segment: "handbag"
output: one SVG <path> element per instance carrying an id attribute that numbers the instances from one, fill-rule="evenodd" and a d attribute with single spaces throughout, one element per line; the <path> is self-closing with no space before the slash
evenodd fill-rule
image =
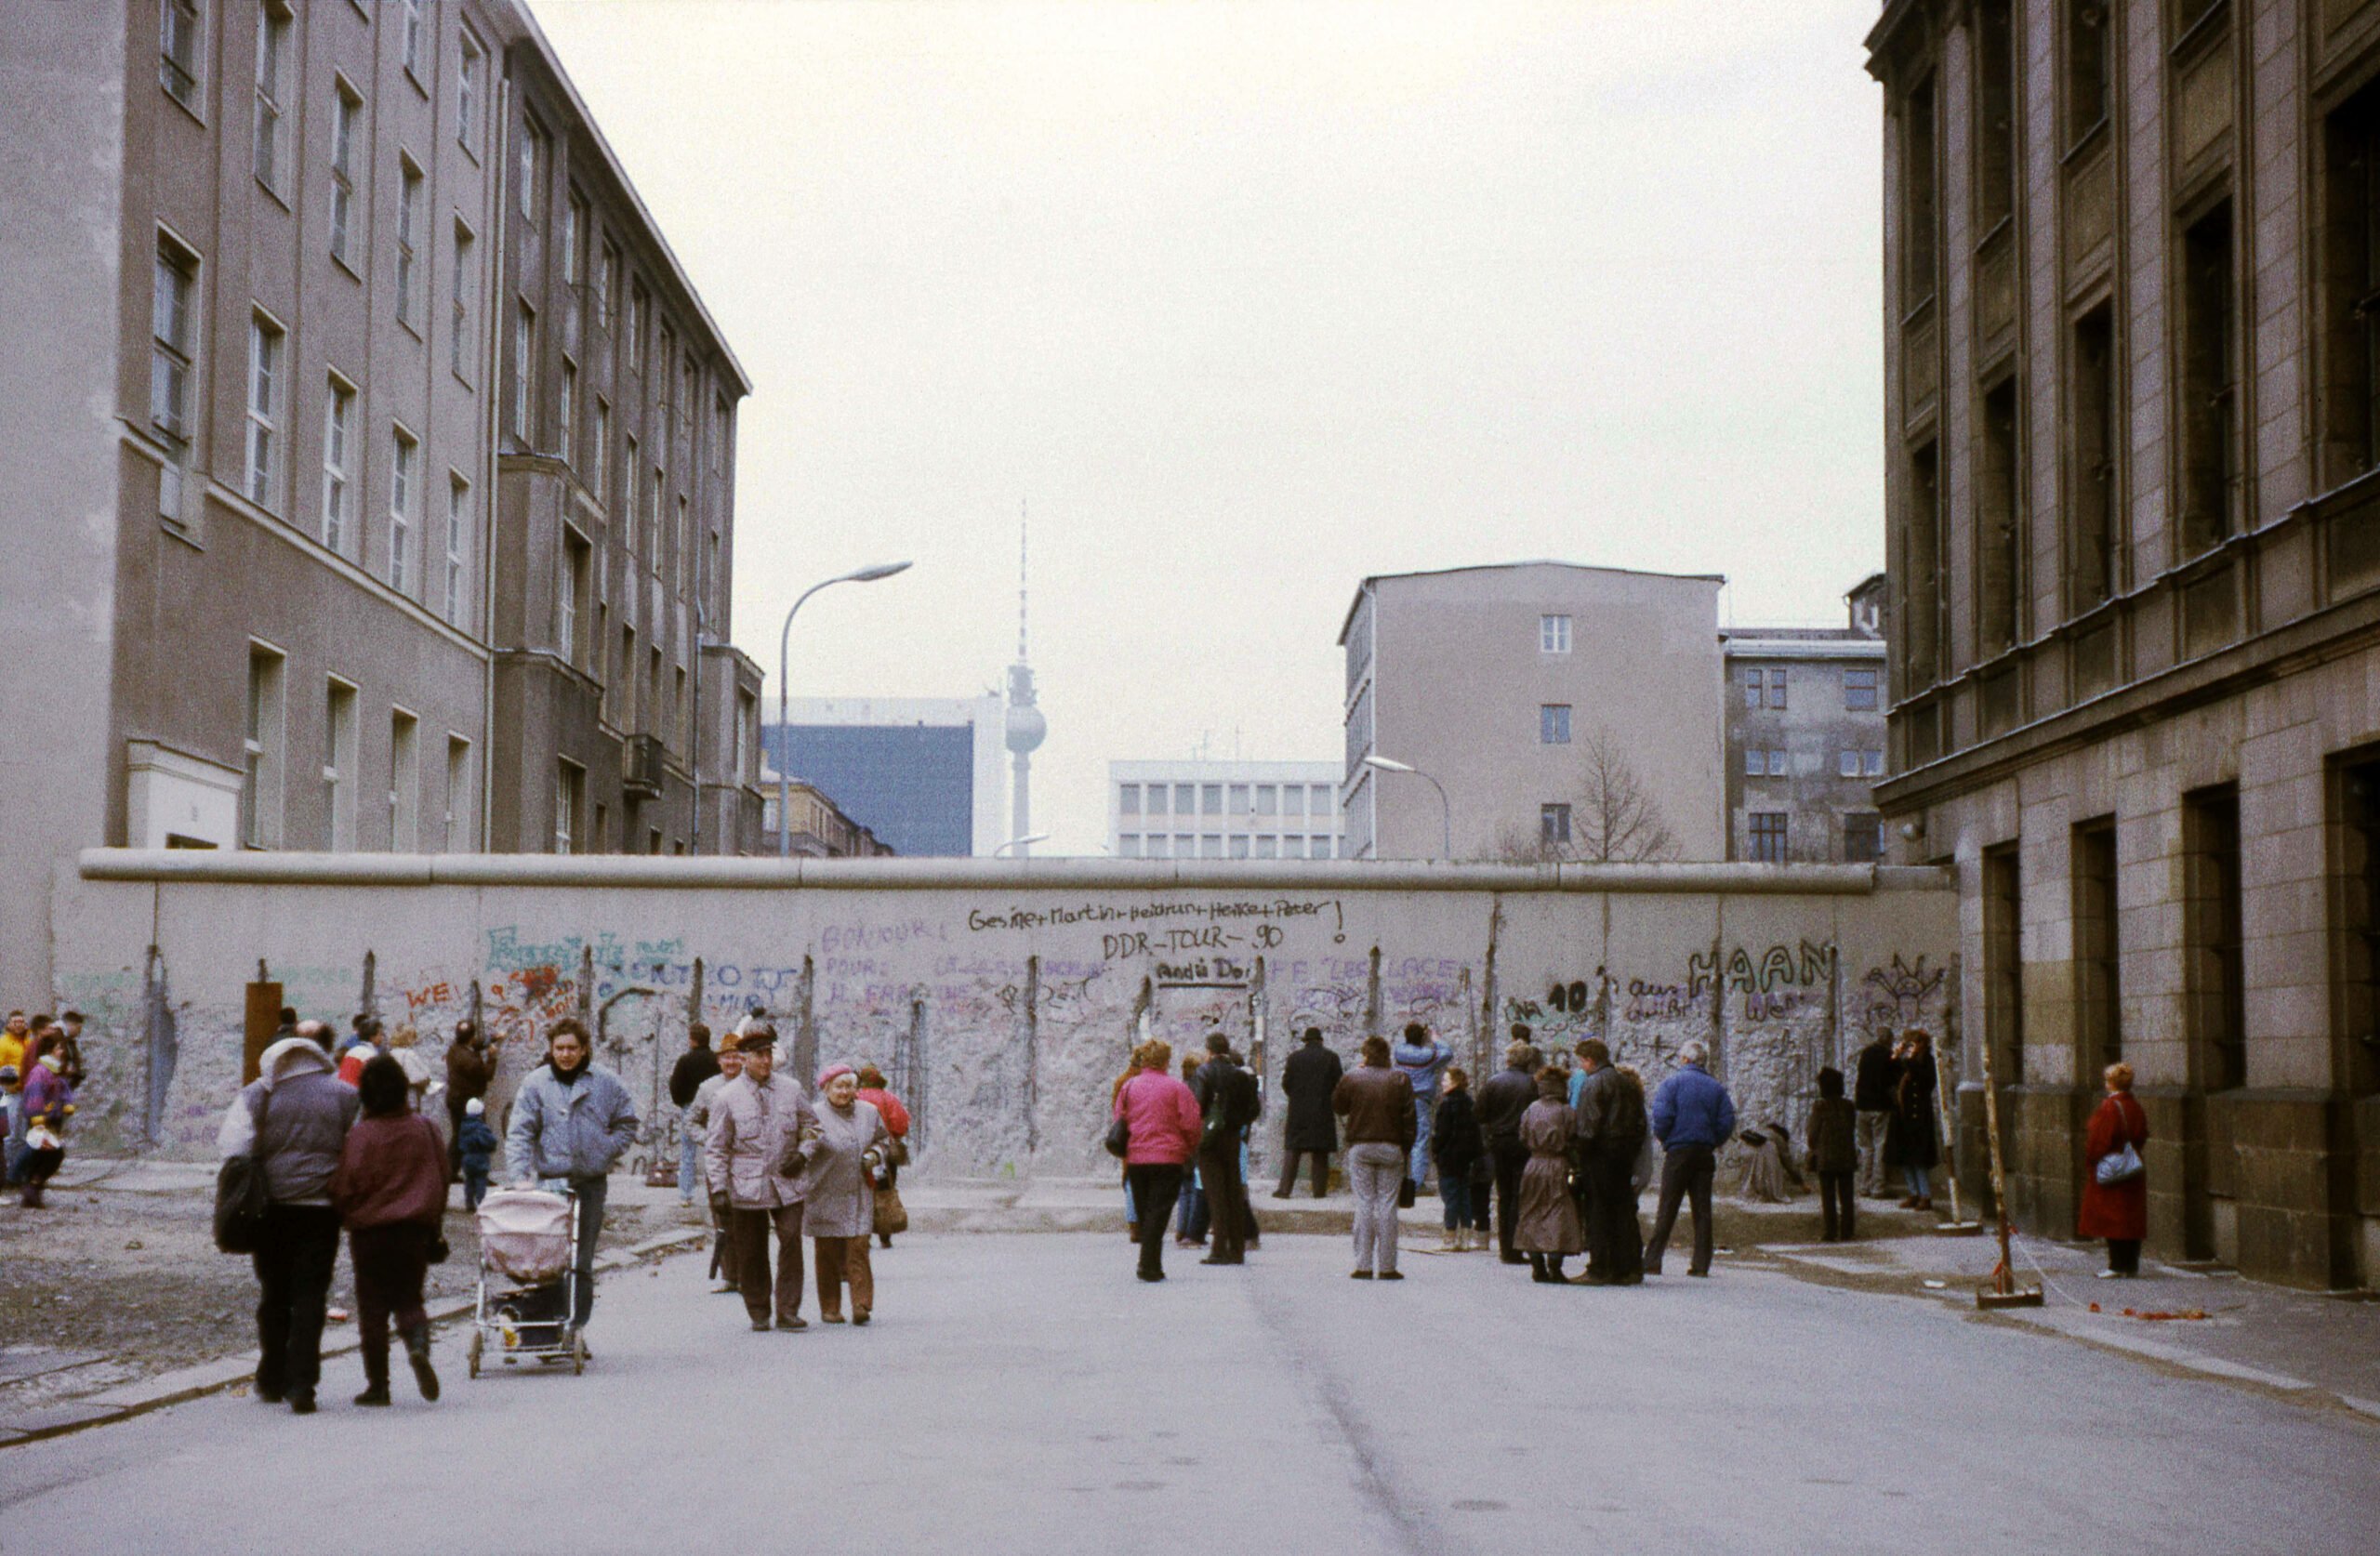
<path id="1" fill-rule="evenodd" d="M 910 1224 L 897 1187 L 888 1184 L 878 1187 L 875 1192 L 872 1230 L 879 1237 L 905 1233 Z"/>
<path id="2" fill-rule="evenodd" d="M 1104 1141 L 1104 1148 L 1111 1155 L 1120 1159 L 1125 1157 L 1129 1149 L 1130 1134 L 1129 1121 L 1125 1115 L 1118 1114 L 1112 1120 Z"/>
<path id="3" fill-rule="evenodd" d="M 248 1154 L 225 1159 L 218 1171 L 213 1219 L 214 1240 L 220 1252 L 235 1255 L 252 1255 L 259 1248 L 269 1198 L 262 1153 L 262 1138 L 269 1109 L 271 1091 L 267 1088 L 256 1109 L 254 1142 Z"/>
<path id="4" fill-rule="evenodd" d="M 2129 1136 L 2130 1128 L 2129 1118 L 2120 1104 L 2117 1109 L 2119 1119 L 2127 1131 L 2126 1137 L 2115 1150 L 2098 1159 L 2094 1169 L 2096 1182 L 2101 1186 L 2114 1186 L 2140 1177 L 2145 1170 L 2145 1166 Z"/>
<path id="5" fill-rule="evenodd" d="M 1398 1193 L 1398 1208 L 1413 1208 L 1417 1202 L 1418 1185 L 1412 1178 L 1408 1177 L 1401 1180 Z"/>

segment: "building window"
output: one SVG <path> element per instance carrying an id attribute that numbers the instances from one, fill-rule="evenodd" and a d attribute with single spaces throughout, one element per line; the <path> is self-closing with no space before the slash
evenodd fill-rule
<path id="1" fill-rule="evenodd" d="M 2111 62 L 2108 32 L 2108 0 L 2065 0 L 2067 146 L 2070 149 L 2097 129 L 2107 120 L 2111 81 Z"/>
<path id="2" fill-rule="evenodd" d="M 514 345 L 515 372 L 510 410 L 511 429 L 517 446 L 525 453 L 533 449 L 533 384 L 536 368 L 537 338 L 536 310 L 525 298 L 517 299 Z"/>
<path id="3" fill-rule="evenodd" d="M 1280 787 L 1276 785 L 1259 785 L 1254 787 L 1254 813 L 1259 816 L 1272 817 L 1279 813 Z"/>
<path id="4" fill-rule="evenodd" d="M 2182 449 L 2181 553 L 2188 557 L 2212 547 L 2237 532 L 2238 483 L 2237 313 L 2230 204 L 2227 200 L 2193 224 L 2183 233 L 2179 408 L 2177 431 Z"/>
<path id="5" fill-rule="evenodd" d="M 1875 778 L 1884 776 L 1884 751 L 1880 748 L 1867 750 L 1863 755 L 1862 776 Z"/>
<path id="6" fill-rule="evenodd" d="M 1153 784 L 1146 786 L 1147 815 L 1163 817 L 1169 813 L 1169 785 L 1161 784 Z"/>
<path id="7" fill-rule="evenodd" d="M 242 843 L 249 849 L 278 847 L 281 838 L 283 767 L 285 746 L 284 695 L 286 659 L 283 653 L 263 644 L 250 642 L 244 743 L 245 773 L 242 796 Z"/>
<path id="8" fill-rule="evenodd" d="M 1178 784 L 1173 786 L 1173 814 L 1187 817 L 1197 813 L 1197 785 L 1188 784 Z"/>
<path id="9" fill-rule="evenodd" d="M 1118 785 L 1118 813 L 1125 815 L 1137 815 L 1141 813 L 1141 786 L 1135 783 Z"/>
<path id="10" fill-rule="evenodd" d="M 2069 612 L 2078 614 L 2109 599 L 2116 588 L 2114 535 L 2117 514 L 2116 360 L 2112 305 L 2104 302 L 2078 319 L 2072 328 L 2071 370 L 2069 376 Z"/>
<path id="11" fill-rule="evenodd" d="M 1279 856 L 1279 838 L 1274 835 L 1257 836 L 1253 840 L 1253 856 L 1258 859 L 1274 859 Z"/>
<path id="12" fill-rule="evenodd" d="M 1930 76 L 1911 89 L 1904 104 L 1902 184 L 1903 312 L 1911 312 L 1934 297 L 1937 284 L 1938 202 L 1937 198 L 1936 82 Z"/>
<path id="13" fill-rule="evenodd" d="M 286 163 L 284 94 L 287 73 L 287 55 L 292 24 L 290 9 L 279 0 L 264 0 L 260 6 L 256 60 L 253 167 L 256 178 L 267 188 L 279 195 Z"/>
<path id="14" fill-rule="evenodd" d="M 584 771 L 578 765 L 562 758 L 558 762 L 554 805 L 553 852 L 564 855 L 574 852 L 579 815 L 584 798 Z"/>
<path id="15" fill-rule="evenodd" d="M 1247 817 L 1250 812 L 1250 785 L 1242 784 L 1229 785 L 1226 804 L 1227 814 L 1237 817 Z"/>
<path id="16" fill-rule="evenodd" d="M 411 579 L 410 560 L 418 501 L 418 442 L 400 427 L 393 431 L 388 526 L 388 561 L 387 579 L 390 587 L 402 594 L 409 591 Z"/>
<path id="17" fill-rule="evenodd" d="M 401 57 L 404 71 L 418 83 L 425 75 L 422 63 L 425 20 L 423 11 L 423 0 L 401 0 L 402 9 Z"/>
<path id="18" fill-rule="evenodd" d="M 397 321 L 410 328 L 416 327 L 416 248 L 420 229 L 424 179 L 421 171 L 408 158 L 401 156 L 396 248 L 395 296 Z"/>
<path id="19" fill-rule="evenodd" d="M 750 733 L 754 719 L 754 700 L 751 695 L 739 692 L 736 696 L 733 741 L 733 770 L 738 782 L 745 781 L 748 773 L 747 764 L 749 758 Z"/>
<path id="20" fill-rule="evenodd" d="M 2361 1099 L 2380 1090 L 2380 1043 L 2373 1040 L 2380 1031 L 2380 764 L 2368 750 L 2360 761 L 2333 769 L 2331 804 L 2335 820 L 2339 875 L 2331 898 L 2336 988 L 2333 1010 L 2335 1023 L 2334 1050 L 2345 1054 L 2343 1091 Z"/>
<path id="21" fill-rule="evenodd" d="M 1785 861 L 1787 843 L 1787 814 L 1780 812 L 1753 812 L 1749 815 L 1749 843 L 1752 861 L 1765 863 L 1781 863 Z"/>
<path id="22" fill-rule="evenodd" d="M 192 310 L 197 267 L 196 257 L 160 232 L 152 279 L 152 349 L 150 413 L 152 427 L 167 457 L 161 470 L 158 507 L 163 517 L 179 522 L 182 511 L 182 482 L 190 448 L 189 412 L 194 357 L 194 332 Z"/>
<path id="23" fill-rule="evenodd" d="M 1984 394 L 1981 408 L 1977 506 L 1977 614 L 1980 653 L 1988 658 L 2014 648 L 2020 637 L 2022 516 L 2016 381 L 2011 376 Z"/>
<path id="24" fill-rule="evenodd" d="M 1873 668 L 1849 668 L 1843 672 L 1844 705 L 1846 711 L 1875 711 L 1879 702 L 1879 673 Z"/>
<path id="25" fill-rule="evenodd" d="M 2194 1050 L 2191 1069 L 2209 1091 L 2237 1088 L 2247 1082 L 2244 1000 L 2241 854 L 2238 792 L 2226 785 L 2184 796 L 2183 811 L 2185 965 L 2188 1031 Z"/>
<path id="26" fill-rule="evenodd" d="M 633 284 L 631 287 L 628 324 L 627 357 L 628 371 L 635 372 L 641 371 L 643 348 L 649 308 L 649 297 L 642 284 Z"/>
<path id="27" fill-rule="evenodd" d="M 349 521 L 351 505 L 351 479 L 350 457 L 355 390 L 343 380 L 333 375 L 328 383 L 325 404 L 321 536 L 324 547 L 344 555 L 349 542 Z"/>
<path id="28" fill-rule="evenodd" d="M 2016 845 L 2009 842 L 1984 851 L 1981 882 L 1985 1037 L 1994 1062 L 1996 1085 L 2021 1085 L 2025 1079 L 2024 1014 L 2022 979 L 2022 904 L 2020 863 Z"/>
<path id="29" fill-rule="evenodd" d="M 1164 834 L 1152 834 L 1145 837 L 1145 857 L 1159 859 L 1170 857 L 1170 838 Z"/>
<path id="30" fill-rule="evenodd" d="M 1329 785 L 1316 785 L 1311 786 L 1310 816 L 1317 820 L 1324 819 L 1331 813 L 1334 805 L 1332 786 Z"/>
<path id="31" fill-rule="evenodd" d="M 1545 803 L 1540 805 L 1540 842 L 1546 844 L 1568 844 L 1572 837 L 1572 807 L 1566 803 Z"/>
<path id="32" fill-rule="evenodd" d="M 470 301 L 476 290 L 474 234 L 459 218 L 454 228 L 454 259 L 451 303 L 450 365 L 454 375 L 467 383 L 472 381 L 475 352 L 469 320 Z"/>
<path id="33" fill-rule="evenodd" d="M 574 533 L 565 531 L 560 561 L 557 593 L 558 606 L 555 639 L 564 660 L 575 665 L 579 662 L 578 637 L 579 602 L 585 584 L 588 546 Z"/>
<path id="34" fill-rule="evenodd" d="M 547 136 L 535 120 L 524 119 L 518 152 L 519 210 L 524 220 L 535 225 L 538 202 L 538 180 L 541 167 L 546 160 Z"/>
<path id="35" fill-rule="evenodd" d="M 2326 123 L 2324 137 L 2328 217 L 2320 231 L 2328 285 L 2325 299 L 2328 396 L 2320 432 L 2328 454 L 2325 474 L 2334 485 L 2380 463 L 2380 82 L 2361 89 Z"/>
<path id="36" fill-rule="evenodd" d="M 274 507 L 273 490 L 282 393 L 281 364 L 284 335 L 280 326 L 259 312 L 252 318 L 248 378 L 245 492 L 250 501 L 269 509 Z"/>
<path id="37" fill-rule="evenodd" d="M 638 522 L 641 470 L 639 459 L 639 443 L 636 436 L 625 436 L 623 469 L 625 484 L 619 513 L 619 532 L 622 547 L 632 562 L 638 547 Z"/>
<path id="38" fill-rule="evenodd" d="M 558 388 L 558 455 L 567 465 L 575 460 L 575 425 L 578 370 L 575 364 L 566 357 L 562 360 Z"/>
<path id="39" fill-rule="evenodd" d="M 1248 859 L 1250 855 L 1250 837 L 1244 834 L 1235 834 L 1228 838 L 1229 857 L 1236 859 Z"/>
<path id="40" fill-rule="evenodd" d="M 417 823 L 419 803 L 418 719 L 400 708 L 391 712 L 388 802 L 389 817 L 389 847 L 390 851 L 412 852 L 418 849 Z"/>
<path id="41" fill-rule="evenodd" d="M 598 395 L 595 402 L 591 430 L 590 461 L 588 474 L 592 495 L 600 506 L 607 501 L 610 435 L 610 406 L 606 400 Z"/>
<path id="42" fill-rule="evenodd" d="M 329 253 L 333 258 L 352 271 L 352 214 L 354 200 L 353 181 L 356 132 L 363 104 L 361 99 L 343 79 L 336 84 L 333 106 Z"/>
<path id="43" fill-rule="evenodd" d="M 2013 213 L 2017 144 L 2015 117 L 2016 84 L 2011 0 L 1981 0 L 1975 14 L 1976 69 L 1975 194 L 1977 233 L 1988 235 Z"/>
<path id="44" fill-rule="evenodd" d="M 1173 835 L 1174 856 L 1180 858 L 1193 858 L 1197 856 L 1197 837 L 1190 835 Z"/>
<path id="45" fill-rule="evenodd" d="M 1200 811 L 1206 815 L 1219 815 L 1223 813 L 1223 785 L 1211 784 L 1200 785 Z"/>
<path id="46" fill-rule="evenodd" d="M 1765 669 L 1755 667 L 1744 670 L 1743 690 L 1744 705 L 1748 708 L 1766 707 L 1781 710 L 1787 708 L 1787 672 L 1783 666 Z"/>
<path id="47" fill-rule="evenodd" d="M 1911 453 L 1908 476 L 1901 552 L 1906 604 L 1902 613 L 1906 686 L 1922 689 L 1935 683 L 1938 674 L 1941 619 L 1940 536 L 1941 521 L 1938 482 L 1938 443 L 1930 441 Z"/>
<path id="48" fill-rule="evenodd" d="M 1333 840 L 1326 836 L 1317 836 L 1310 838 L 1310 857 L 1316 859 L 1328 859 L 1332 857 L 1334 849 Z"/>
<path id="49" fill-rule="evenodd" d="M 1862 761 L 1862 754 L 1855 750 L 1844 750 L 1839 753 L 1838 776 L 1847 778 L 1855 778 L 1860 775 Z"/>
<path id="50" fill-rule="evenodd" d="M 471 822 L 475 810 L 470 775 L 470 741 L 450 734 L 447 745 L 445 807 L 443 818 L 444 849 L 450 852 L 469 851 L 473 845 Z"/>
<path id="51" fill-rule="evenodd" d="M 1117 843 L 1117 856 L 1124 858 L 1137 858 L 1142 856 L 1141 838 L 1138 834 L 1125 834 L 1119 836 Z"/>
<path id="52" fill-rule="evenodd" d="M 354 782 L 357 755 L 357 690 L 352 684 L 332 678 L 326 687 L 323 776 L 330 851 L 350 851 L 355 847 Z"/>
<path id="53" fill-rule="evenodd" d="M 1541 614 L 1540 620 L 1540 644 L 1541 653 L 1569 654 L 1572 645 L 1572 618 L 1567 614 Z"/>
<path id="54" fill-rule="evenodd" d="M 196 108 L 200 20 L 196 0 L 160 0 L 160 84 L 165 91 L 186 107 Z"/>
<path id="55" fill-rule="evenodd" d="M 1572 708 L 1570 705 L 1541 705 L 1540 736 L 1541 745 L 1567 745 L 1571 743 L 1571 719 Z"/>
<path id="56" fill-rule="evenodd" d="M 595 297 L 598 325 L 608 336 L 613 331 L 616 306 L 620 255 L 615 245 L 606 241 L 602 245 Z"/>
<path id="57" fill-rule="evenodd" d="M 1744 771 L 1747 777 L 1761 777 L 1765 775 L 1765 751 L 1762 748 L 1746 748 Z"/>
<path id="58" fill-rule="evenodd" d="M 583 322 L 584 263 L 580 250 L 588 229 L 586 200 L 574 189 L 567 193 L 560 244 L 567 323 L 575 343 Z"/>
<path id="59" fill-rule="evenodd" d="M 1299 819 L 1304 816 L 1306 809 L 1306 786 L 1302 785 L 1284 785 L 1281 789 L 1281 813 L 1285 818 Z"/>
<path id="60" fill-rule="evenodd" d="M 450 472 L 449 504 L 446 517 L 443 600 L 443 614 L 452 625 L 462 626 L 466 606 L 467 557 L 471 527 L 471 486 L 459 473 Z"/>
<path id="61" fill-rule="evenodd" d="M 469 31 L 459 33 L 459 56 L 456 88 L 457 142 L 467 152 L 475 153 L 477 149 L 477 112 L 483 97 L 482 80 L 484 64 L 484 51 Z"/>
<path id="62" fill-rule="evenodd" d="M 2116 830 L 2112 820 L 2104 819 L 2075 827 L 2072 836 L 2072 908 L 2078 1012 L 2081 1029 L 2076 1035 L 2083 1062 L 2095 1073 L 2122 1059 L 2121 980 L 2117 884 Z"/>
<path id="63" fill-rule="evenodd" d="M 1869 863 L 1883 859 L 1882 819 L 1877 813 L 1847 813 L 1844 818 L 1844 859 L 1851 863 Z"/>

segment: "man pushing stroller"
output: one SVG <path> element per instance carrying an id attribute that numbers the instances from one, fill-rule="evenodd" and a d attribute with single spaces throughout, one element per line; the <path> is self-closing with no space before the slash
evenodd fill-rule
<path id="1" fill-rule="evenodd" d="M 577 1229 L 573 1327 L 584 1328 L 590 1315 L 594 1297 L 593 1264 L 603 1219 L 609 1170 L 635 1141 L 640 1123 L 628 1091 L 613 1072 L 592 1063 L 586 1030 L 573 1018 L 555 1023 L 549 1035 L 549 1059 L 523 1081 L 513 1101 L 506 1146 L 507 1172 L 517 1185 L 572 1191 L 576 1195 Z"/>

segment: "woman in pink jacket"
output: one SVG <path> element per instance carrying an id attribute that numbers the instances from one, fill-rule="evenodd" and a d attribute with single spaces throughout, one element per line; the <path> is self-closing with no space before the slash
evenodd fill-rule
<path id="1" fill-rule="evenodd" d="M 1155 1040 L 1143 1050 L 1144 1067 L 1123 1083 L 1115 1095 L 1113 1115 L 1127 1121 L 1128 1143 L 1125 1157 L 1127 1180 L 1140 1214 L 1137 1225 L 1139 1250 L 1138 1279 L 1152 1282 L 1163 1280 L 1162 1251 L 1170 1218 L 1163 1212 L 1177 1201 L 1186 1165 L 1194 1158 L 1204 1128 L 1201 1109 L 1190 1088 L 1171 1074 L 1171 1047 Z"/>

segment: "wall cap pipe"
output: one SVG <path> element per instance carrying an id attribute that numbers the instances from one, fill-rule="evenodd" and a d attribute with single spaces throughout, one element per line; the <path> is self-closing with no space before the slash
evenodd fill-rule
<path id="1" fill-rule="evenodd" d="M 1534 865 L 1351 861 L 1127 861 L 1104 859 L 880 858 L 842 860 L 610 855 L 329 853 L 93 848 L 78 853 L 78 872 L 86 880 L 170 884 L 413 887 L 430 886 L 879 890 L 967 889 L 1009 890 L 1387 890 L 1470 892 L 1868 895 L 1882 891 L 1948 890 L 1955 883 L 1948 867 L 1852 864 L 1676 864 Z"/>

